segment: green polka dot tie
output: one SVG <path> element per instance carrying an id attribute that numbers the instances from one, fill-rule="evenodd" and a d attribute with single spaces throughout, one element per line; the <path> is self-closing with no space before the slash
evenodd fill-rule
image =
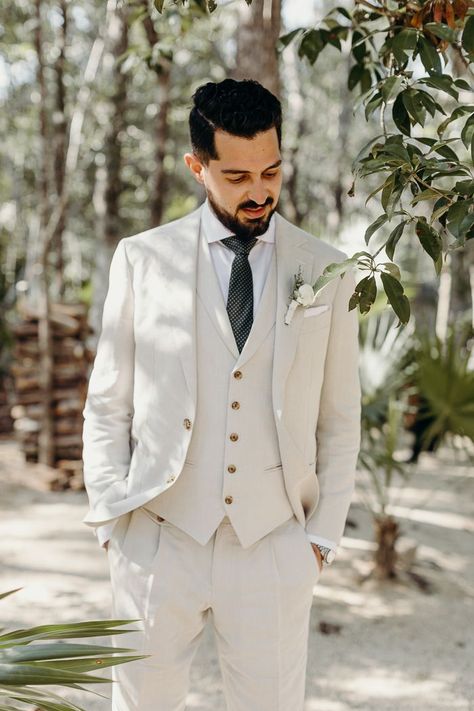
<path id="1" fill-rule="evenodd" d="M 253 281 L 251 267 L 248 260 L 248 254 L 258 240 L 252 237 L 244 239 L 236 236 L 230 236 L 221 240 L 223 244 L 236 253 L 232 263 L 227 303 L 227 311 L 239 352 L 243 349 L 253 323 Z"/>

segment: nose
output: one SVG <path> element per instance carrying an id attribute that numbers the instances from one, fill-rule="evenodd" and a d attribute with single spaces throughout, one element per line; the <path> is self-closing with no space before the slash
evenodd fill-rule
<path id="1" fill-rule="evenodd" d="M 265 204 L 269 197 L 268 193 L 262 183 L 256 183 L 250 188 L 248 195 L 248 200 L 253 202 L 258 205 L 261 206 Z"/>

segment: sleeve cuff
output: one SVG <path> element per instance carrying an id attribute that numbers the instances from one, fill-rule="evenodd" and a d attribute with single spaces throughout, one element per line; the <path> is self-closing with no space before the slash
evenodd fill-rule
<path id="1" fill-rule="evenodd" d="M 112 522 L 95 528 L 94 531 L 100 545 L 103 547 L 106 542 L 110 539 L 113 529 L 115 526 L 116 522 Z"/>

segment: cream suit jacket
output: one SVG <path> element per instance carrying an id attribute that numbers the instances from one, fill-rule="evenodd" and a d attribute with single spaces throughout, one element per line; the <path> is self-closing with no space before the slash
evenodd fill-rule
<path id="1" fill-rule="evenodd" d="M 89 526 L 99 526 L 142 505 L 173 485 L 182 470 L 191 436 L 197 393 L 195 334 L 196 265 L 201 206 L 180 219 L 120 240 L 115 250 L 109 271 L 109 286 L 103 310 L 102 327 L 84 409 L 83 446 L 84 477 L 89 499 L 89 509 L 83 520 Z M 323 287 L 311 308 L 297 307 L 290 325 L 283 323 L 299 267 L 306 282 L 313 283 L 327 264 L 345 259 L 348 255 L 290 223 L 275 211 L 275 243 L 277 266 L 277 299 L 272 387 L 273 407 L 287 495 L 295 515 L 308 533 L 340 543 L 355 483 L 356 464 L 359 450 L 361 397 L 358 364 L 358 311 L 348 311 L 348 302 L 356 283 L 352 268 Z M 238 365 L 242 370 L 253 353 L 250 348 Z M 259 447 L 257 430 L 253 446 Z"/>

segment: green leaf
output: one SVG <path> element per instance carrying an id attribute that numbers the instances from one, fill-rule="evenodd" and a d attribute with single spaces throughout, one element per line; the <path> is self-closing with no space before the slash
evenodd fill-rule
<path id="1" fill-rule="evenodd" d="M 305 30 L 305 28 L 301 27 L 300 27 L 284 35 L 280 36 L 278 41 L 285 47 L 286 47 L 292 42 L 295 37 Z"/>
<path id="2" fill-rule="evenodd" d="M 467 91 L 474 91 L 474 88 L 465 80 L 461 78 L 454 80 L 454 84 L 460 88 Z"/>
<path id="3" fill-rule="evenodd" d="M 410 122 L 409 115 L 404 105 L 403 99 L 401 94 L 398 94 L 393 105 L 392 112 L 392 116 L 395 124 L 400 131 L 405 135 L 409 137 L 411 136 L 411 126 Z"/>
<path id="4" fill-rule="evenodd" d="M 439 233 L 435 230 L 425 221 L 420 219 L 416 224 L 415 231 L 423 248 L 435 262 L 442 252 L 442 242 Z"/>
<path id="5" fill-rule="evenodd" d="M 410 304 L 404 292 L 403 287 L 399 280 L 394 277 L 390 274 L 385 272 L 380 273 L 382 283 L 389 302 L 401 323 L 405 324 L 408 323 L 410 316 Z"/>
<path id="6" fill-rule="evenodd" d="M 398 62 L 403 63 L 407 58 L 406 50 L 415 50 L 417 45 L 418 31 L 413 28 L 406 28 L 396 34 L 391 43 L 391 47 Z"/>
<path id="7" fill-rule="evenodd" d="M 360 81 L 364 72 L 364 68 L 362 64 L 354 64 L 350 70 L 348 77 L 348 88 L 351 92 L 355 88 Z"/>
<path id="8" fill-rule="evenodd" d="M 377 294 L 377 288 L 375 276 L 371 274 L 359 281 L 355 288 L 355 292 L 358 293 L 359 299 L 359 306 L 361 313 L 367 313 L 375 301 Z"/>
<path id="9" fill-rule="evenodd" d="M 462 46 L 469 56 L 470 60 L 474 62 L 474 15 L 471 14 L 468 18 L 465 24 L 461 40 Z"/>
<path id="10" fill-rule="evenodd" d="M 410 88 L 400 93 L 405 107 L 413 122 L 418 123 L 422 126 L 424 126 L 426 118 L 426 109 L 417 92 L 415 89 Z"/>
<path id="11" fill-rule="evenodd" d="M 453 29 L 447 25 L 443 23 L 430 22 L 425 24 L 424 28 L 436 36 L 451 43 L 456 42 L 457 38 L 457 32 Z"/>
<path id="12" fill-rule="evenodd" d="M 446 74 L 440 74 L 438 75 L 433 75 L 419 79 L 417 83 L 426 84 L 443 92 L 447 93 L 457 100 L 458 100 L 459 93 L 457 89 L 453 87 L 453 80 L 451 76 Z"/>
<path id="13" fill-rule="evenodd" d="M 383 100 L 381 93 L 377 92 L 373 97 L 367 104 L 365 110 L 365 117 L 367 121 L 371 114 L 382 104 Z"/>
<path id="14" fill-rule="evenodd" d="M 383 266 L 388 273 L 390 274 L 399 281 L 400 281 L 401 275 L 399 267 L 395 263 L 391 262 L 384 262 L 379 265 L 379 266 Z"/>
<path id="15" fill-rule="evenodd" d="M 387 78 L 383 83 L 381 89 L 382 95 L 385 102 L 388 103 L 391 99 L 397 95 L 402 84 L 402 77 L 394 75 Z"/>
<path id="16" fill-rule="evenodd" d="M 363 62 L 368 53 L 367 48 L 365 42 L 365 36 L 357 30 L 355 30 L 352 35 L 351 46 L 351 50 L 354 58 L 359 65 L 362 65 Z"/>
<path id="17" fill-rule="evenodd" d="M 403 233 L 405 225 L 407 224 L 407 220 L 404 220 L 395 227 L 390 234 L 385 247 L 385 251 L 389 259 L 393 260 L 395 249 L 397 244 Z"/>
<path id="18" fill-rule="evenodd" d="M 388 214 L 382 213 L 367 229 L 365 233 L 365 243 L 368 244 L 372 235 L 388 220 Z"/>
<path id="19" fill-rule="evenodd" d="M 343 275 L 347 269 L 353 267 L 357 262 L 358 258 L 361 253 L 357 253 L 352 257 L 339 262 L 331 263 L 325 267 L 321 275 L 318 277 L 313 285 L 313 289 L 315 293 L 319 291 L 323 288 L 337 276 L 343 276 Z"/>
<path id="20" fill-rule="evenodd" d="M 467 105 L 465 106 L 459 106 L 452 112 L 451 116 L 440 124 L 437 129 L 437 134 L 441 137 L 450 123 L 459 118 L 466 113 L 474 111 L 474 105 Z"/>
<path id="21" fill-rule="evenodd" d="M 18 642 L 25 644 L 37 639 L 59 639 L 104 636 L 118 634 L 124 634 L 132 630 L 118 630 L 112 628 L 122 626 L 142 620 L 101 620 L 99 621 L 89 621 L 77 623 L 67 623 L 54 625 L 46 625 L 25 629 L 16 630 L 0 636 L 0 648 L 9 646 Z"/>
<path id="22" fill-rule="evenodd" d="M 378 134 L 377 136 L 370 139 L 360 150 L 356 157 L 352 162 L 351 171 L 354 172 L 361 159 L 366 153 L 369 147 L 374 143 L 380 138 L 384 136 L 384 134 Z"/>
<path id="23" fill-rule="evenodd" d="M 466 148 L 470 148 L 474 134 L 474 114 L 471 114 L 468 118 L 461 132 L 461 139 L 466 147 Z"/>
<path id="24" fill-rule="evenodd" d="M 298 54 L 300 58 L 306 56 L 310 64 L 314 64 L 319 54 L 325 48 L 325 43 L 323 40 L 322 35 L 320 30 L 310 29 L 304 33 L 299 47 Z"/>
<path id="25" fill-rule="evenodd" d="M 0 593 L 0 599 L 2 599 L 18 591 L 24 589 L 22 588 L 16 588 L 18 589 L 13 589 L 3 593 Z"/>
<path id="26" fill-rule="evenodd" d="M 421 60 L 426 70 L 430 72 L 442 73 L 442 66 L 440 56 L 433 44 L 421 33 L 418 39 L 418 48 Z"/>
<path id="27" fill-rule="evenodd" d="M 164 0 L 154 0 L 154 6 L 159 13 L 161 14 L 163 10 L 164 2 Z"/>

